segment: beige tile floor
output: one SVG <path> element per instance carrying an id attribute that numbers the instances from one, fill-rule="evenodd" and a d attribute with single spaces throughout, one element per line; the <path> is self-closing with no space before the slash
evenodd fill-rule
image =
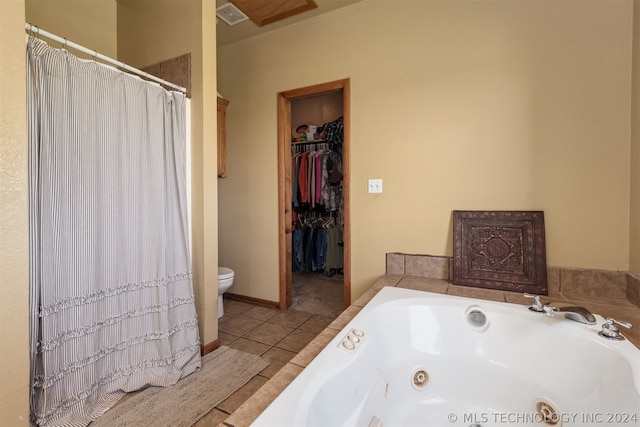
<path id="1" fill-rule="evenodd" d="M 333 317 L 317 315 L 296 311 L 283 311 L 260 307 L 241 302 L 224 299 L 224 316 L 219 319 L 219 338 L 222 345 L 258 355 L 269 361 L 270 365 L 210 412 L 194 426 L 198 427 L 217 426 L 221 423 L 255 392 L 259 389 L 333 321 Z"/>

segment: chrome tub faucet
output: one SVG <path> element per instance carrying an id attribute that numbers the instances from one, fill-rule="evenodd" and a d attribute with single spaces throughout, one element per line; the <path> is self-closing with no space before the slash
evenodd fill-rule
<path id="1" fill-rule="evenodd" d="M 590 325 L 596 324 L 596 318 L 590 311 L 583 307 L 573 304 L 564 302 L 548 303 L 543 303 L 540 296 L 524 293 L 525 297 L 534 299 L 534 302 L 529 306 L 529 310 L 540 313 L 546 313 L 551 314 L 560 313 L 564 314 L 569 319 Z M 597 334 L 605 338 L 613 340 L 625 340 L 624 336 L 620 333 L 616 325 L 624 327 L 628 329 L 632 327 L 632 324 L 609 317 L 602 326 L 602 330 Z"/>
<path id="2" fill-rule="evenodd" d="M 526 293 L 523 295 L 528 298 L 534 298 L 534 303 L 528 308 L 532 311 L 551 314 L 564 314 L 566 318 L 582 323 L 591 325 L 596 324 L 596 320 L 593 314 L 584 307 L 570 303 L 562 302 L 542 303 L 539 296 Z"/>
<path id="3" fill-rule="evenodd" d="M 556 302 L 545 305 L 545 312 L 550 314 L 559 313 L 564 313 L 566 318 L 582 323 L 591 325 L 596 324 L 596 319 L 592 313 L 584 307 L 569 303 L 559 302 Z"/>

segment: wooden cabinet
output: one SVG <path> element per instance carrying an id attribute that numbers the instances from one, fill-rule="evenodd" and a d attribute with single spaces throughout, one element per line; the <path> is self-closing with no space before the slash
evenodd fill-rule
<path id="1" fill-rule="evenodd" d="M 227 177 L 227 148 L 226 143 L 227 126 L 226 122 L 227 108 L 229 101 L 221 97 L 217 97 L 217 153 L 218 161 L 217 159 L 218 177 Z"/>

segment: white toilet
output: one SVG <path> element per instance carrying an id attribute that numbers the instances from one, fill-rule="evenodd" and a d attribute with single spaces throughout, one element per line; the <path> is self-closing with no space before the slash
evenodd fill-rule
<path id="1" fill-rule="evenodd" d="M 218 270 L 218 318 L 222 317 L 224 313 L 223 302 L 223 294 L 230 288 L 233 283 L 234 279 L 234 272 L 232 269 L 224 267 L 219 267 Z"/>

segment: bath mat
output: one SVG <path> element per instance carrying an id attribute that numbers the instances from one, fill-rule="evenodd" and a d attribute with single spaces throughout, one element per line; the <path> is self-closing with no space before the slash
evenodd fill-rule
<path id="1" fill-rule="evenodd" d="M 91 423 L 89 427 L 106 427 L 123 426 L 132 427 L 152 425 L 156 427 L 190 427 L 270 364 L 258 356 L 227 347 L 222 346 L 202 358 L 202 369 L 184 378 L 174 385 L 167 387 L 149 387 L 116 406 Z"/>

